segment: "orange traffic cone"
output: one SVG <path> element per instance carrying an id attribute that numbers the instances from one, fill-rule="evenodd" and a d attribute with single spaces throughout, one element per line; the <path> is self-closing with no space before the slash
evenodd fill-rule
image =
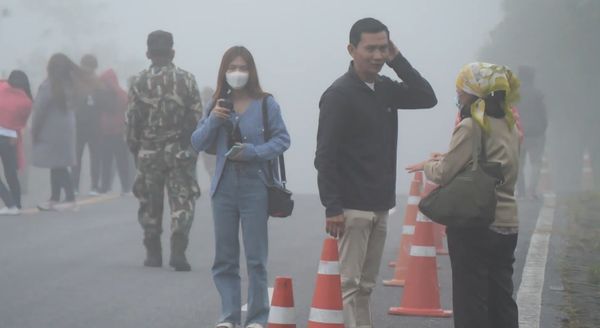
<path id="1" fill-rule="evenodd" d="M 434 239 L 436 248 L 436 253 L 439 255 L 448 255 L 448 251 L 445 247 L 444 239 L 445 235 L 445 226 L 434 222 L 432 222 L 433 226 Z M 437 184 L 430 181 L 427 181 L 424 188 L 423 197 L 427 195 L 436 188 L 437 188 Z"/>
<path id="2" fill-rule="evenodd" d="M 338 244 L 336 239 L 327 238 L 324 242 L 312 304 L 309 317 L 308 328 L 344 328 L 343 309 L 341 286 L 341 280 L 339 266 Z"/>
<path id="3" fill-rule="evenodd" d="M 296 328 L 295 319 L 296 321 L 296 315 L 294 305 L 292 279 L 288 277 L 277 277 L 275 283 L 272 301 L 269 316 L 267 328 Z"/>
<path id="4" fill-rule="evenodd" d="M 390 280 L 384 280 L 383 283 L 386 286 L 404 286 L 405 279 L 408 266 L 409 254 L 415 227 L 418 210 L 418 204 L 421 198 L 420 196 L 423 179 L 422 172 L 416 172 L 410 186 L 409 195 L 405 212 L 405 216 L 400 244 L 396 261 L 389 264 L 393 263 L 395 267 L 394 277 Z"/>
<path id="5" fill-rule="evenodd" d="M 390 308 L 388 313 L 395 315 L 429 316 L 436 317 L 451 317 L 452 311 L 441 309 L 437 271 L 436 250 L 434 242 L 433 229 L 433 222 L 427 218 L 422 213 L 418 213 L 417 220 L 410 253 L 409 267 L 400 306 Z"/>

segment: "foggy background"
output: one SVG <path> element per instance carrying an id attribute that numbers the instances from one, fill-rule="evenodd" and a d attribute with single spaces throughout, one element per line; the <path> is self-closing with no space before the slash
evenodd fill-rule
<path id="1" fill-rule="evenodd" d="M 582 128 L 597 118 L 598 111 L 590 96 L 599 92 L 598 69 L 598 1 L 539 0 L 535 1 L 500 0 L 360 1 L 196 1 L 171 0 L 87 1 L 3 0 L 0 9 L 0 75 L 4 77 L 14 68 L 24 69 L 31 77 L 34 93 L 45 75 L 45 66 L 50 55 L 59 51 L 68 54 L 77 64 L 84 53 L 92 53 L 98 56 L 101 71 L 110 67 L 116 69 L 124 88 L 126 79 L 149 65 L 145 57 L 147 33 L 162 28 L 175 34 L 175 64 L 193 73 L 200 87 L 214 86 L 222 54 L 232 45 L 245 45 L 254 54 L 263 88 L 274 95 L 280 104 L 292 139 L 292 146 L 286 154 L 289 187 L 297 193 L 316 193 L 316 173 L 313 164 L 318 118 L 318 101 L 323 91 L 339 76 L 347 70 L 350 58 L 346 50 L 349 28 L 358 19 L 372 15 L 390 28 L 391 38 L 416 69 L 431 83 L 440 102 L 433 110 L 401 111 L 399 117 L 398 170 L 397 193 L 406 193 L 409 177 L 402 171 L 405 166 L 426 158 L 431 151 L 442 151 L 447 148 L 456 112 L 454 79 L 462 64 L 483 59 L 517 68 L 522 63 L 538 68 L 537 80 L 550 111 L 551 129 L 568 118 L 570 128 L 557 130 L 548 142 L 563 150 L 573 143 L 583 144 L 584 129 L 593 141 L 598 128 Z M 396 78 L 392 71 L 385 67 L 383 74 Z M 204 170 L 200 168 L 201 180 L 207 180 Z M 561 158 L 561 154 L 554 152 L 554 158 Z"/>
<path id="2" fill-rule="evenodd" d="M 595 189 L 600 190 L 600 107 L 597 99 L 600 92 L 600 18 L 600 0 L 536 0 L 532 1 L 504 0 L 502 6 L 504 17 L 501 23 L 491 31 L 490 38 L 481 51 L 481 59 L 503 63 L 515 67 L 524 63 L 536 69 L 536 86 L 543 92 L 549 116 L 546 149 L 555 189 L 559 193 L 574 192 L 582 190 L 582 157 L 584 151 L 590 152 L 595 181 L 587 181 L 583 184 L 595 184 Z"/>
<path id="3" fill-rule="evenodd" d="M 222 54 L 229 47 L 237 44 L 247 46 L 254 55 L 263 88 L 274 95 L 280 104 L 292 139 L 292 146 L 286 154 L 289 188 L 298 193 L 316 193 L 316 173 L 313 164 L 318 118 L 318 101 L 323 91 L 338 77 L 347 71 L 350 58 L 346 50 L 349 29 L 356 20 L 369 16 L 375 17 L 388 26 L 393 40 L 408 59 L 432 84 L 440 101 L 436 109 L 399 113 L 398 193 L 406 193 L 409 177 L 401 171 L 406 165 L 424 159 L 432 150 L 443 150 L 447 147 L 455 113 L 454 100 L 454 79 L 461 65 L 474 60 L 480 47 L 488 38 L 489 32 L 501 19 L 500 2 L 469 0 L 457 2 L 437 1 L 380 1 L 376 3 L 361 1 L 204 1 L 194 2 L 181 0 L 87 1 L 4 0 L 0 8 L 0 71 L 5 77 L 12 69 L 19 68 L 30 74 L 35 90 L 45 75 L 45 66 L 51 53 L 62 51 L 78 63 L 84 52 L 98 55 L 100 70 L 114 67 L 124 87 L 128 76 L 135 74 L 150 64 L 145 57 L 147 34 L 156 29 L 163 29 L 174 33 L 176 55 L 175 64 L 193 73 L 200 87 L 214 86 Z M 460 23 L 467 14 L 485 10 L 486 15 L 472 15 L 467 22 Z M 396 78 L 394 73 L 386 68 L 383 73 Z"/>

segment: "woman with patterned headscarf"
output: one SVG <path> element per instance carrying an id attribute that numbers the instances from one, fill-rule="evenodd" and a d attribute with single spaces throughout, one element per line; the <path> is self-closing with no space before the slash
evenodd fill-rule
<path id="1" fill-rule="evenodd" d="M 413 172 L 423 170 L 428 179 L 440 185 L 446 185 L 460 172 L 471 164 L 472 154 L 472 136 L 481 128 L 487 161 L 501 163 L 504 180 L 496 188 L 497 206 L 493 223 L 489 227 L 477 228 L 447 228 L 448 246 L 452 269 L 454 320 L 456 328 L 507 328 L 518 327 L 518 308 L 512 296 L 513 290 L 512 280 L 514 256 L 519 226 L 514 191 L 518 173 L 519 145 L 519 135 L 511 107 L 519 100 L 519 80 L 507 67 L 486 63 L 471 63 L 462 68 L 456 80 L 457 95 L 461 121 L 454 130 L 448 152 L 444 154 L 433 154 L 429 160 L 407 167 L 408 172 Z"/>

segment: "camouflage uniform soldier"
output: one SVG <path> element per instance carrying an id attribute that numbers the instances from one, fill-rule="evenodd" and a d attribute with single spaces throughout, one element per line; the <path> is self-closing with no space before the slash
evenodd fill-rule
<path id="1" fill-rule="evenodd" d="M 166 186 L 171 213 L 171 250 L 170 265 L 177 271 L 189 271 L 191 268 L 185 256 L 185 250 L 188 244 L 188 236 L 194 216 L 195 201 L 200 195 L 195 172 L 197 155 L 191 148 L 190 137 L 202 115 L 202 106 L 199 91 L 193 75 L 175 66 L 172 62 L 174 55 L 172 34 L 164 31 L 155 31 L 149 34 L 147 42 L 148 48 L 147 57 L 152 61 L 152 65 L 135 77 L 129 91 L 129 107 L 127 113 L 127 143 L 136 160 L 137 174 L 132 193 L 141 201 L 137 217 L 144 230 L 144 242 L 147 252 L 144 266 L 157 267 L 162 266 L 162 255 L 160 237 L 162 230 L 162 222 L 164 191 Z"/>

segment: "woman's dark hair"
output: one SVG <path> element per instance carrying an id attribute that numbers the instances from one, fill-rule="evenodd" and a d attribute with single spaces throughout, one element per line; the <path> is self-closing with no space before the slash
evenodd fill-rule
<path id="1" fill-rule="evenodd" d="M 29 80 L 27 76 L 23 71 L 19 70 L 13 70 L 10 74 L 7 81 L 13 88 L 16 88 L 21 90 L 24 91 L 29 98 L 32 99 L 32 97 L 30 85 Z"/>
<path id="2" fill-rule="evenodd" d="M 52 91 L 53 99 L 59 103 L 62 108 L 66 109 L 66 87 L 73 87 L 74 83 L 73 82 L 76 77 L 80 75 L 78 66 L 70 59 L 65 55 L 61 53 L 58 53 L 51 56 L 47 66 L 48 79 Z"/>
<path id="3" fill-rule="evenodd" d="M 504 108 L 506 95 L 506 91 L 495 91 L 490 94 L 484 98 L 485 104 L 485 115 L 487 115 L 496 118 L 504 118 L 506 115 Z M 471 117 L 471 112 L 470 110 L 472 102 L 467 105 L 463 106 L 460 113 L 461 119 Z M 473 102 L 477 100 L 479 98 L 474 98 Z"/>
<path id="4" fill-rule="evenodd" d="M 245 88 L 252 97 L 259 98 L 264 96 L 264 93 L 260 85 L 255 62 L 252 55 L 247 48 L 240 46 L 235 46 L 228 49 L 223 56 L 218 74 L 217 85 L 213 98 L 214 101 L 227 96 L 231 90 L 230 86 L 226 83 L 226 73 L 230 64 L 238 57 L 241 57 L 247 64 L 248 68 L 249 78 Z"/>
<path id="5" fill-rule="evenodd" d="M 357 47 L 361 39 L 363 33 L 377 33 L 385 31 L 389 39 L 389 31 L 386 25 L 385 25 L 378 20 L 373 18 L 363 18 L 354 23 L 350 31 L 349 38 L 349 42 L 355 47 Z"/>

